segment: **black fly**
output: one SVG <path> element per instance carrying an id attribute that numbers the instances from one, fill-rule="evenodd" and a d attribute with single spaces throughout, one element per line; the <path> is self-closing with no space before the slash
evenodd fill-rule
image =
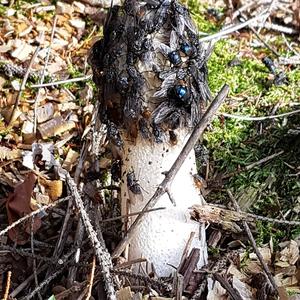
<path id="1" fill-rule="evenodd" d="M 119 131 L 117 127 L 113 122 L 109 122 L 108 125 L 107 132 L 107 136 L 110 142 L 119 148 L 122 148 L 123 146 L 123 142 L 120 135 Z"/>
<path id="2" fill-rule="evenodd" d="M 273 60 L 268 57 L 264 57 L 262 60 L 262 61 L 264 64 L 273 75 L 276 75 L 276 68 L 274 63 Z"/>
<path id="3" fill-rule="evenodd" d="M 127 173 L 127 186 L 130 191 L 135 194 L 142 194 L 142 191 L 137 179 L 136 179 L 134 171 L 130 171 L 132 172 Z"/>
<path id="4" fill-rule="evenodd" d="M 277 86 L 284 84 L 287 84 L 288 82 L 287 78 L 284 72 L 281 71 L 279 72 L 278 73 L 275 65 L 273 61 L 269 57 L 265 57 L 261 60 L 268 69 L 274 76 L 274 84 Z"/>
<path id="5" fill-rule="evenodd" d="M 116 160 L 112 163 L 111 168 L 111 176 L 113 181 L 118 182 L 120 180 L 121 176 L 121 162 L 120 160 Z"/>

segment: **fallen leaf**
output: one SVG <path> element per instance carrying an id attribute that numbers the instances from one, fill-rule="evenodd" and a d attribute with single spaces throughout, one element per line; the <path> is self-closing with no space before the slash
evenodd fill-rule
<path id="1" fill-rule="evenodd" d="M 11 56 L 18 59 L 19 60 L 23 62 L 24 61 L 28 59 L 29 59 L 30 54 L 33 53 L 34 49 L 34 47 L 22 41 L 20 42 L 22 43 L 17 44 L 16 48 L 12 53 L 11 51 Z"/>
<path id="2" fill-rule="evenodd" d="M 0 146 L 0 161 L 3 160 L 8 160 L 20 158 L 22 155 L 22 151 L 18 149 L 11 149 L 7 147 L 3 146 Z"/>
<path id="3" fill-rule="evenodd" d="M 74 10 L 72 6 L 69 4 L 59 1 L 56 4 L 56 13 L 59 14 L 69 14 L 71 16 Z"/>
<path id="4" fill-rule="evenodd" d="M 117 300 L 128 300 L 132 299 L 132 293 L 130 287 L 126 287 L 121 289 L 117 292 L 116 296 L 117 298 Z"/>
<path id="5" fill-rule="evenodd" d="M 49 120 L 53 117 L 54 113 L 54 106 L 53 104 L 49 102 L 42 106 L 38 107 L 36 112 L 37 120 L 38 123 L 42 123 Z"/>
<path id="6" fill-rule="evenodd" d="M 61 197 L 63 189 L 63 184 L 61 180 L 48 180 L 41 178 L 39 178 L 39 183 L 45 187 L 47 193 L 52 201 L 56 201 L 59 197 Z"/>
<path id="7" fill-rule="evenodd" d="M 32 210 L 30 206 L 31 202 L 31 197 L 34 186 L 36 181 L 36 177 L 33 173 L 29 173 L 26 179 L 20 184 L 15 187 L 14 191 L 7 199 L 6 205 L 8 220 L 9 225 L 26 215 L 31 214 Z M 31 218 L 27 221 L 20 224 L 9 230 L 8 235 L 10 239 L 20 245 L 26 244 L 30 237 L 31 227 Z M 41 224 L 41 219 L 36 216 L 33 221 L 33 231 L 34 233 L 40 228 Z"/>

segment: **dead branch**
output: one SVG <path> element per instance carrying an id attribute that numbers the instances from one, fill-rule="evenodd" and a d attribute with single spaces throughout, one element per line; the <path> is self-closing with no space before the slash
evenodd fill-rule
<path id="1" fill-rule="evenodd" d="M 276 115 L 265 116 L 257 117 L 251 116 L 233 115 L 235 114 L 221 113 L 221 115 L 223 115 L 225 117 L 236 119 L 244 121 L 262 121 L 272 119 L 280 118 L 289 116 L 300 113 L 300 110 L 297 110 L 293 111 Z"/>
<path id="2" fill-rule="evenodd" d="M 216 280 L 220 283 L 223 288 L 227 291 L 231 298 L 231 299 L 236 300 L 241 300 L 243 299 L 240 295 L 238 291 L 234 289 L 224 277 L 218 273 L 214 273 L 213 275 L 215 279 Z"/>
<path id="3" fill-rule="evenodd" d="M 100 264 L 101 270 L 102 275 L 104 280 L 107 296 L 109 300 L 115 300 L 116 298 L 115 289 L 114 289 L 112 276 L 110 270 L 112 267 L 111 257 L 104 244 L 101 244 L 97 237 L 97 234 L 94 229 L 92 225 L 88 215 L 84 207 L 84 205 L 78 190 L 76 184 L 68 172 L 66 172 L 66 181 L 71 192 L 74 198 L 75 203 L 80 212 L 83 223 L 88 234 L 90 240 L 93 246 L 98 260 Z"/>

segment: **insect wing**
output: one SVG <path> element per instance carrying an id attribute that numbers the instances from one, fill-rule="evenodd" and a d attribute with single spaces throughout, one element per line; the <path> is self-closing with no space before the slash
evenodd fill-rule
<path id="1" fill-rule="evenodd" d="M 164 101 L 155 109 L 152 115 L 153 123 L 155 124 L 159 124 L 165 121 L 169 115 L 175 111 L 175 107 L 171 104 L 167 102 Z"/>
<path id="2" fill-rule="evenodd" d="M 142 192 L 139 194 L 137 194 L 133 193 L 128 187 L 128 192 L 129 200 L 131 205 L 134 205 L 143 201 L 143 196 Z"/>
<path id="3" fill-rule="evenodd" d="M 172 49 L 170 47 L 165 44 L 158 41 L 154 41 L 153 44 L 155 51 L 159 51 L 160 52 L 165 56 L 167 56 L 170 51 L 171 53 Z"/>
<path id="4" fill-rule="evenodd" d="M 174 82 L 176 77 L 176 73 L 174 72 L 164 79 L 164 81 L 162 82 L 160 90 L 159 90 L 155 93 L 154 93 L 153 97 L 162 98 L 160 97 L 165 97 L 167 95 L 168 89 L 172 86 Z"/>
<path id="5" fill-rule="evenodd" d="M 172 50 L 176 50 L 178 47 L 178 36 L 175 30 L 172 30 L 170 36 L 170 46 Z"/>

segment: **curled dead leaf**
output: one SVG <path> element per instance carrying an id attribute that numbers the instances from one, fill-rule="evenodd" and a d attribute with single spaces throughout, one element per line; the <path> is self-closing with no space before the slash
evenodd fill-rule
<path id="1" fill-rule="evenodd" d="M 9 225 L 28 214 L 32 213 L 31 204 L 31 195 L 36 181 L 36 177 L 33 173 L 29 173 L 26 179 L 20 184 L 16 186 L 13 193 L 7 198 L 6 205 L 8 219 Z M 31 227 L 31 218 L 26 222 L 24 222 L 8 231 L 8 235 L 11 240 L 21 245 L 26 244 L 30 237 Z M 41 219 L 35 215 L 33 222 L 33 231 L 34 233 L 40 228 L 41 224 Z"/>
<path id="2" fill-rule="evenodd" d="M 45 187 L 46 192 L 49 196 L 52 201 L 56 201 L 59 197 L 61 197 L 63 189 L 63 184 L 61 180 L 48 180 L 43 178 L 39 178 L 39 183 Z"/>

